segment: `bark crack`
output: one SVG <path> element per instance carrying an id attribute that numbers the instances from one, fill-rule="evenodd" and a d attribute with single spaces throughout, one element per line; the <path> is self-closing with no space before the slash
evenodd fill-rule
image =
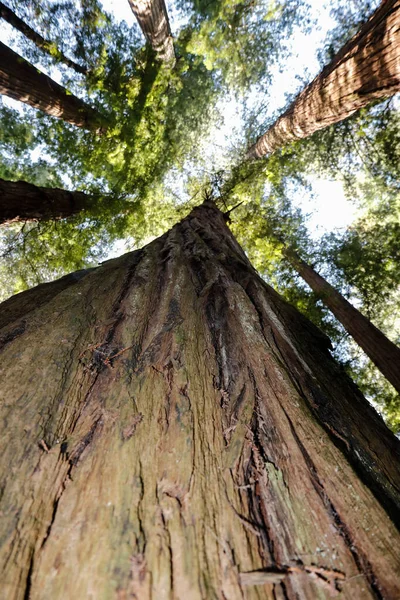
<path id="1" fill-rule="evenodd" d="M 287 419 L 293 436 L 304 458 L 306 464 L 309 470 L 314 488 L 331 517 L 335 527 L 339 534 L 342 538 L 352 555 L 355 563 L 360 572 L 364 575 L 370 586 L 372 592 L 377 600 L 384 600 L 379 588 L 377 579 L 368 560 L 356 546 L 349 529 L 347 525 L 342 519 L 328 495 L 322 482 L 319 477 L 316 467 L 312 459 L 299 437 L 290 418 L 282 406 L 282 409 Z"/>
<path id="2" fill-rule="evenodd" d="M 30 600 L 30 596 L 32 585 L 32 578 L 34 563 L 34 551 L 32 551 L 31 554 L 29 563 L 29 567 L 26 579 L 25 585 L 25 589 L 24 593 L 23 600 Z"/>

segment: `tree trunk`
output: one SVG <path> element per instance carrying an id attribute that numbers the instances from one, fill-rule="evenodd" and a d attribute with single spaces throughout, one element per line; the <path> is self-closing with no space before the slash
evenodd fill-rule
<path id="1" fill-rule="evenodd" d="M 0 42 L 0 93 L 25 103 L 43 111 L 47 114 L 64 120 L 74 125 L 99 132 L 106 128 L 106 121 L 97 111 L 90 107 L 77 97 L 73 95 L 12 50 Z"/>
<path id="2" fill-rule="evenodd" d="M 173 42 L 166 5 L 164 0 L 128 0 L 131 8 L 146 39 L 150 44 L 159 59 L 172 64 L 175 62 L 175 55 Z"/>
<path id="3" fill-rule="evenodd" d="M 91 208 L 96 201 L 94 197 L 79 191 L 73 192 L 57 188 L 53 188 L 39 187 L 24 181 L 13 182 L 0 179 L 0 224 L 19 221 L 59 219 L 69 217 L 83 210 Z"/>
<path id="4" fill-rule="evenodd" d="M 21 19 L 8 7 L 1 2 L 0 3 L 0 17 L 9 23 L 13 27 L 34 43 L 37 47 L 51 55 L 55 59 L 65 64 L 79 73 L 86 75 L 87 73 L 87 69 L 67 57 L 58 49 L 54 43 L 47 40 L 35 31 Z"/>
<path id="5" fill-rule="evenodd" d="M 284 254 L 298 273 L 331 311 L 347 331 L 396 390 L 400 394 L 400 348 L 392 342 L 362 314 L 354 307 L 334 288 L 310 266 L 291 250 L 283 250 Z"/>
<path id="6" fill-rule="evenodd" d="M 369 20 L 351 40 L 339 51 L 332 61 L 297 97 L 291 105 L 256 143 L 247 152 L 247 159 L 258 158 L 271 153 L 287 143 L 308 137 L 315 132 L 343 120 L 375 100 L 391 96 L 400 90 L 400 0 L 385 0 L 378 8 Z"/>
<path id="7" fill-rule="evenodd" d="M 399 442 L 330 356 L 326 337 L 258 277 L 213 204 L 207 201 L 173 229 L 144 248 L 105 263 L 96 269 L 24 292 L 3 303 L 0 315 L 2 422 L 1 576 L 3 591 L 8 600 L 29 598 L 35 600 L 84 598 L 123 599 L 329 599 L 341 588 L 343 600 L 394 599 L 400 596 L 400 535 L 398 529 L 400 498 Z"/>

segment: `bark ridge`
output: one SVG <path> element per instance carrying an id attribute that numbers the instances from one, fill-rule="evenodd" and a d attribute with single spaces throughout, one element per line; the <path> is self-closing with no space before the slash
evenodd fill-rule
<path id="1" fill-rule="evenodd" d="M 5 303 L 0 331 L 1 457 L 0 569 L 3 591 L 9 600 L 62 598 L 151 599 L 327 599 L 340 592 L 343 599 L 391 599 L 400 596 L 400 534 L 394 523 L 400 507 L 399 443 L 330 356 L 327 338 L 258 277 L 215 206 L 207 201 L 165 235 L 138 251 L 107 262 L 96 269 L 22 293 Z"/>

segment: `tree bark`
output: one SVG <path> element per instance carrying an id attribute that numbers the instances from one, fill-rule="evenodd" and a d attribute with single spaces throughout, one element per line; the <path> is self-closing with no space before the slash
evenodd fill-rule
<path id="1" fill-rule="evenodd" d="M 131 8 L 146 39 L 150 44 L 157 56 L 161 61 L 170 63 L 172 66 L 175 61 L 175 54 L 167 10 L 164 0 L 128 0 Z"/>
<path id="2" fill-rule="evenodd" d="M 46 39 L 35 31 L 26 23 L 15 14 L 11 9 L 1 2 L 0 3 L 0 17 L 9 23 L 13 27 L 34 43 L 37 47 L 51 55 L 52 57 L 65 64 L 79 73 L 85 75 L 87 74 L 87 69 L 64 55 L 55 45 L 55 44 Z"/>
<path id="3" fill-rule="evenodd" d="M 0 392 L 4 400 L 1 418 L 1 576 L 3 591 L 8 600 L 64 598 L 145 599 L 329 599 L 341 588 L 341 599 L 394 599 L 400 596 L 400 535 L 398 529 L 400 498 L 399 442 L 328 353 L 326 337 L 260 279 L 225 224 L 223 215 L 208 201 L 166 234 L 142 249 L 107 262 L 97 268 L 17 295 L 1 305 Z"/>
<path id="4" fill-rule="evenodd" d="M 46 75 L 42 73 L 27 61 L 5 45 L 0 42 L 0 93 L 19 101 L 24 102 L 35 108 L 42 110 L 47 114 L 64 120 L 74 125 L 99 132 L 103 131 L 107 125 L 106 120 L 100 114 L 77 97 L 73 95 Z"/>
<path id="5" fill-rule="evenodd" d="M 400 90 L 400 0 L 387 0 L 382 2 L 376 11 L 360 30 L 338 53 L 314 80 L 301 92 L 290 106 L 267 131 L 248 151 L 246 157 L 251 160 L 273 152 L 285 144 L 308 137 L 315 132 L 343 120 L 375 100 L 391 96 Z"/>
<path id="6" fill-rule="evenodd" d="M 71 191 L 55 188 L 40 187 L 24 181 L 13 182 L 0 179 L 0 224 L 4 224 L 12 222 L 35 220 L 39 221 L 44 220 L 66 218 L 71 216 L 83 210 L 91 208 L 95 202 L 95 198 L 83 192 L 75 191 Z"/>
<path id="7" fill-rule="evenodd" d="M 333 287 L 309 265 L 298 256 L 294 251 L 286 249 L 282 251 L 298 273 L 331 311 L 347 331 L 396 390 L 400 394 L 400 348 L 392 342 L 359 311 L 353 306 Z"/>

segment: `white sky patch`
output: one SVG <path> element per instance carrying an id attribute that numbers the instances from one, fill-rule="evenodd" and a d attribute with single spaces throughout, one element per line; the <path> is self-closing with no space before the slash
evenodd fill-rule
<path id="1" fill-rule="evenodd" d="M 333 230 L 345 228 L 353 222 L 358 213 L 358 208 L 345 197 L 342 183 L 339 181 L 324 179 L 314 178 L 310 178 L 312 189 L 311 195 L 303 188 L 298 188 L 292 198 L 293 205 L 301 209 L 304 213 L 309 215 L 307 224 L 310 234 L 313 239 L 317 239 L 324 234 Z"/>
<path id="2" fill-rule="evenodd" d="M 133 25 L 136 21 L 129 3 L 128 0 L 101 0 L 101 3 L 105 11 L 109 12 L 115 17 L 118 22 L 125 20 L 128 25 Z"/>

